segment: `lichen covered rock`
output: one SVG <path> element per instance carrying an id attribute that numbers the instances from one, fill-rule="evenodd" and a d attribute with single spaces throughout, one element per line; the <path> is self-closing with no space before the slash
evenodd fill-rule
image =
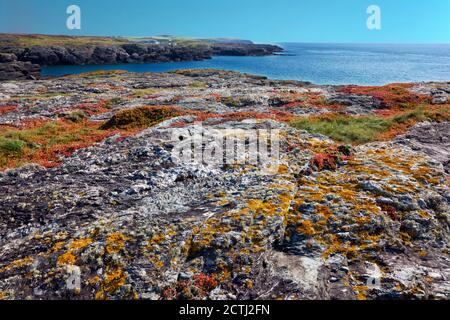
<path id="1" fill-rule="evenodd" d="M 13 299 L 448 299 L 450 294 L 449 218 L 450 192 L 445 149 L 447 122 L 412 125 L 406 134 L 394 140 L 348 146 L 319 134 L 296 129 L 286 124 L 293 116 L 347 111 L 327 102 L 325 93 L 340 92 L 338 88 L 320 87 L 305 83 L 277 81 L 225 71 L 199 70 L 145 75 L 116 72 L 90 74 L 60 79 L 0 84 L 0 120 L 2 137 L 26 140 L 30 126 L 40 132 L 39 123 L 63 123 L 82 131 L 91 126 L 108 134 L 68 153 L 59 153 L 60 161 L 49 167 L 25 162 L 0 173 L 0 299 Z M 252 133 L 279 132 L 277 160 L 269 163 L 277 170 L 265 171 L 256 163 L 235 161 L 230 163 L 184 162 L 174 157 L 174 150 L 190 136 L 206 137 L 200 150 L 209 150 L 217 133 L 235 137 L 238 145 L 250 146 Z M 373 97 L 360 100 L 372 104 L 351 109 L 363 115 L 379 110 Z M 41 138 L 38 143 L 22 146 L 37 152 L 45 145 Z M 367 95 L 377 90 L 351 88 Z M 390 102 L 407 93 L 397 90 Z M 262 150 L 256 149 L 256 159 L 265 159 Z"/>

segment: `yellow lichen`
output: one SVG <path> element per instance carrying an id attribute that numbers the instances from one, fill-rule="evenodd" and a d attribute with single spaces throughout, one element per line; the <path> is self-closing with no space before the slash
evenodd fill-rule
<path id="1" fill-rule="evenodd" d="M 55 253 L 59 251 L 64 246 L 64 242 L 60 241 L 60 242 L 55 243 L 51 250 L 51 253 Z"/>
<path id="2" fill-rule="evenodd" d="M 95 298 L 97 300 L 103 300 L 108 298 L 108 294 L 111 295 L 115 293 L 122 287 L 125 285 L 127 277 L 124 271 L 120 268 L 116 268 L 107 272 L 104 277 L 104 279 L 101 285 L 101 290 L 96 293 Z"/>
<path id="3" fill-rule="evenodd" d="M 33 263 L 34 260 L 33 257 L 27 257 L 25 258 L 16 260 L 12 262 L 8 265 L 2 268 L 0 268 L 0 273 L 1 273 L 26 266 L 27 266 Z"/>
<path id="4" fill-rule="evenodd" d="M 285 165 L 280 165 L 278 168 L 278 174 L 285 174 L 289 172 L 289 168 Z"/>
<path id="5" fill-rule="evenodd" d="M 303 234 L 309 236 L 311 236 L 315 234 L 315 230 L 313 227 L 313 223 L 309 220 L 305 220 L 300 222 L 300 226 L 297 227 L 296 230 L 298 233 Z"/>
<path id="6" fill-rule="evenodd" d="M 125 248 L 125 241 L 129 240 L 130 239 L 121 233 L 117 232 L 117 233 L 110 234 L 107 238 L 106 252 L 109 254 L 114 254 L 118 253 Z"/>
<path id="7" fill-rule="evenodd" d="M 89 238 L 83 238 L 85 239 L 80 239 L 72 241 L 70 245 L 69 246 L 70 249 L 82 249 L 88 246 L 93 243 L 93 240 Z"/>
<path id="8" fill-rule="evenodd" d="M 94 285 L 100 282 L 100 278 L 97 274 L 96 276 L 94 276 L 88 279 L 88 283 L 91 285 Z"/>
<path id="9" fill-rule="evenodd" d="M 69 251 L 59 256 L 57 260 L 57 264 L 60 265 L 74 265 L 76 261 L 76 258 L 72 251 Z"/>
<path id="10" fill-rule="evenodd" d="M 369 288 L 366 286 L 354 286 L 353 289 L 357 294 L 356 298 L 358 299 L 356 300 L 367 300 L 367 292 Z"/>

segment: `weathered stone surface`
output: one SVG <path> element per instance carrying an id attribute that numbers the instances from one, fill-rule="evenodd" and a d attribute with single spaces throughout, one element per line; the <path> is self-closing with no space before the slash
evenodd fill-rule
<path id="1" fill-rule="evenodd" d="M 60 65 L 105 64 L 132 63 L 146 63 L 180 61 L 192 61 L 209 59 L 214 55 L 251 56 L 270 55 L 283 50 L 279 47 L 270 45 L 263 45 L 244 42 L 232 43 L 211 43 L 205 42 L 196 46 L 177 44 L 162 44 L 130 43 L 118 45 L 64 45 L 58 46 L 36 45 L 25 47 L 13 47 L 9 42 L 0 40 L 0 63 L 7 62 L 11 62 L 17 60 L 43 66 Z M 8 77 L 4 76 L 4 80 L 12 79 L 17 73 L 8 73 Z M 18 79 L 23 79 L 18 73 Z"/>
<path id="2" fill-rule="evenodd" d="M 14 54 L 10 53 L 0 53 L 0 63 L 5 63 L 12 62 L 17 60 L 17 58 Z"/>
<path id="3" fill-rule="evenodd" d="M 41 69 L 39 65 L 33 64 L 29 62 L 13 61 L 14 62 L 0 63 L 0 81 L 10 80 L 31 79 L 40 79 L 40 71 Z"/>
<path id="4" fill-rule="evenodd" d="M 336 88 L 289 81 L 275 81 L 262 77 L 214 70 L 143 74 L 108 72 L 44 80 L 0 83 L 0 107 L 13 107 L 0 113 L 0 124 L 8 128 L 20 127 L 33 120 L 50 121 L 68 117 L 73 111 L 85 111 L 85 117 L 100 124 L 121 112 L 140 106 L 176 106 L 187 113 L 127 137 L 116 133 L 96 144 L 61 157 L 61 165 L 50 168 L 32 164 L 0 173 L 0 298 L 7 299 L 278 299 L 446 299 L 450 298 L 449 217 L 450 194 L 445 166 L 448 159 L 448 123 L 424 123 L 410 129 L 407 134 L 394 140 L 353 146 L 343 146 L 324 136 L 295 129 L 280 120 L 286 113 L 315 115 L 330 111 L 323 107 L 321 98 L 336 94 Z M 246 142 L 245 132 L 261 129 L 280 130 L 280 162 L 277 172 L 263 174 L 257 166 L 248 164 L 211 166 L 206 163 L 176 162 L 171 153 L 186 132 L 198 135 L 224 129 L 239 136 L 242 143 Z M 385 108 L 371 98 L 350 97 L 356 114 L 365 115 Z M 68 286 L 66 281 L 80 275 L 80 288 Z M 311 96 L 318 99 L 318 107 L 307 100 Z M 204 143 L 205 148 L 214 143 L 211 139 Z"/>
<path id="5" fill-rule="evenodd" d="M 422 123 L 417 125 L 411 129 L 403 136 L 396 138 L 395 142 L 399 144 L 408 146 L 414 150 L 423 152 L 438 161 L 442 163 L 446 171 L 450 174 L 450 123 L 447 122 L 443 123 Z"/>

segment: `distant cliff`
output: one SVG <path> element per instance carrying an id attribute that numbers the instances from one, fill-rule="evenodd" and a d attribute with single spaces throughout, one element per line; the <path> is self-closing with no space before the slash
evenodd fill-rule
<path id="1" fill-rule="evenodd" d="M 150 63 L 184 61 L 195 61 L 208 59 L 216 55 L 239 56 L 258 56 L 271 55 L 284 49 L 273 45 L 255 44 L 244 41 L 229 42 L 209 40 L 173 40 L 167 41 L 131 40 L 120 38 L 66 37 L 60 36 L 44 36 L 0 35 L 0 80 L 5 80 L 27 78 L 34 78 L 39 77 L 38 66 L 64 65 L 103 64 L 134 63 Z"/>

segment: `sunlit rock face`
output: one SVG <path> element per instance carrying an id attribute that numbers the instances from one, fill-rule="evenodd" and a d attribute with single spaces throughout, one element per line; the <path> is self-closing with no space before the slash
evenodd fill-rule
<path id="1" fill-rule="evenodd" d="M 435 84 L 397 85 L 382 87 L 331 87 L 292 81 L 275 81 L 261 77 L 214 70 L 192 70 L 172 73 L 138 74 L 119 72 L 94 73 L 55 79 L 0 83 L 0 298 L 5 299 L 408 299 L 416 298 L 448 299 L 450 294 L 449 245 L 448 105 L 432 103 Z M 264 168 L 259 161 L 212 161 L 217 153 L 206 154 L 218 136 L 234 139 L 236 147 L 251 148 L 251 137 L 266 138 L 276 132 L 276 139 L 270 141 L 270 158 L 261 147 L 247 154 L 266 160 Z M 192 137 L 201 137 L 202 161 L 179 161 L 173 151 Z M 363 140 L 353 133 L 373 132 Z M 336 120 L 335 131 L 328 131 L 328 124 Z M 317 126 L 299 125 L 301 118 Z M 346 121 L 350 124 L 343 129 L 339 126 Z M 366 131 L 358 129 L 362 120 Z M 440 92 L 449 85 L 439 84 Z"/>

